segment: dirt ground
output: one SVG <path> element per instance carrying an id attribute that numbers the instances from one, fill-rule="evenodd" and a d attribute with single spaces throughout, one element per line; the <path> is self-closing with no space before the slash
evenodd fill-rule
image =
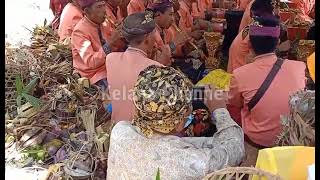
<path id="1" fill-rule="evenodd" d="M 5 35 L 6 41 L 14 45 L 25 44 L 29 44 L 30 34 L 26 28 L 31 29 L 37 24 L 42 24 L 46 18 L 49 23 L 53 19 L 53 15 L 51 10 L 49 8 L 49 4 L 50 0 L 5 0 Z"/>

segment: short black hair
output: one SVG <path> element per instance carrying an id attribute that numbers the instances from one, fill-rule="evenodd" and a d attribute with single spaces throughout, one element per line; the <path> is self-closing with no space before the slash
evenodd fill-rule
<path id="1" fill-rule="evenodd" d="M 249 35 L 249 37 L 253 50 L 254 51 L 256 55 L 266 54 L 267 53 L 271 53 L 275 51 L 278 44 L 279 38 L 278 36 L 278 38 L 267 36 L 255 36 Z M 256 20 L 258 21 L 260 25 L 270 27 L 274 27 L 279 26 L 279 19 L 274 16 L 274 18 L 269 18 L 271 17 L 266 18 L 262 17 L 258 17 Z"/>
<path id="2" fill-rule="evenodd" d="M 251 6 L 251 12 L 254 11 L 258 14 L 254 14 L 257 16 L 259 16 L 263 14 L 273 14 L 274 6 L 273 8 L 272 1 L 270 0 L 254 0 L 254 1 Z"/>

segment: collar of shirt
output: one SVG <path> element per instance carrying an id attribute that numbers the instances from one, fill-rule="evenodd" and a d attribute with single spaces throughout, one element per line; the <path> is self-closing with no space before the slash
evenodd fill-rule
<path id="1" fill-rule="evenodd" d="M 266 61 L 272 63 L 275 63 L 269 60 L 274 58 L 275 60 L 277 57 L 275 53 L 266 53 L 268 54 L 264 54 L 254 57 L 254 61 L 252 62 L 264 62 L 264 60 L 268 60 Z"/>
<path id="2" fill-rule="evenodd" d="M 128 51 L 134 51 L 143 55 L 143 56 L 147 57 L 147 53 L 140 49 L 132 47 L 128 47 L 127 50 Z"/>
<path id="3" fill-rule="evenodd" d="M 83 17 L 85 18 L 85 20 L 95 27 L 99 27 L 99 25 L 90 20 L 87 16 Z"/>

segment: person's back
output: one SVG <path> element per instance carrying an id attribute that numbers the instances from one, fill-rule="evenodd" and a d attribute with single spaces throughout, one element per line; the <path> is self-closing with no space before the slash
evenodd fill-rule
<path id="1" fill-rule="evenodd" d="M 274 52 L 279 42 L 280 32 L 279 19 L 275 17 L 268 17 L 260 18 L 260 25 L 249 25 L 249 40 L 252 47 L 252 53 L 256 54 L 252 63 L 240 67 L 233 71 L 233 77 L 231 81 L 229 96 L 229 106 L 235 111 L 230 114 L 241 114 L 242 126 L 245 133 L 252 142 L 264 147 L 269 147 L 273 146 L 275 141 L 281 130 L 280 117 L 289 113 L 289 107 L 288 103 L 290 94 L 302 89 L 305 87 L 306 80 L 305 75 L 305 64 L 301 62 L 289 60 L 283 60 L 279 59 Z M 266 85 L 266 81 L 271 83 Z"/>
<path id="2" fill-rule="evenodd" d="M 192 109 L 192 104 L 190 96 L 194 85 L 180 72 L 171 67 L 164 67 L 150 66 L 141 72 L 138 78 L 133 91 L 133 100 L 137 114 L 130 122 L 125 122 L 129 119 L 123 119 L 115 125 L 111 132 L 108 159 L 107 179 L 134 179 L 145 180 L 154 179 L 159 168 L 161 179 L 181 180 L 182 179 L 201 179 L 207 174 L 226 167 L 239 165 L 245 154 L 244 150 L 243 135 L 242 129 L 233 121 L 225 107 L 226 98 L 214 98 L 215 90 L 207 86 L 205 88 L 207 93 L 204 100 L 212 116 L 211 122 L 217 126 L 217 133 L 210 137 L 181 137 L 175 136 L 182 132 Z"/>
<path id="3" fill-rule="evenodd" d="M 276 55 L 269 55 L 260 58 L 256 57 L 254 62 L 243 66 L 233 71 L 234 78 L 239 88 L 238 89 L 243 99 L 243 108 L 241 112 L 242 116 L 242 127 L 246 135 L 248 135 L 252 141 L 258 144 L 263 143 L 265 146 L 273 144 L 276 139 L 275 133 L 277 135 L 281 132 L 280 117 L 281 115 L 285 115 L 289 113 L 289 108 L 288 103 L 290 94 L 304 88 L 305 86 L 305 64 L 302 62 L 290 60 L 285 60 L 280 70 L 265 94 L 256 106 L 249 112 L 246 105 L 252 98 L 270 71 L 277 59 Z"/>
<path id="4" fill-rule="evenodd" d="M 109 92 L 111 96 L 112 100 L 111 101 L 113 109 L 112 114 L 112 120 L 118 121 L 122 119 L 132 119 L 134 114 L 134 105 L 132 101 L 132 90 L 140 72 L 146 68 L 151 65 L 162 65 L 148 58 L 144 54 L 144 52 L 138 49 L 132 48 L 129 47 L 125 52 L 116 52 L 112 53 L 107 56 L 106 61 L 107 77 L 109 86 Z"/>
<path id="5" fill-rule="evenodd" d="M 83 14 L 81 8 L 77 6 L 73 3 L 68 3 L 63 10 L 61 15 L 59 28 L 58 30 L 58 34 L 61 42 L 62 41 L 71 36 L 75 26 L 76 26 L 79 21 L 83 18 Z"/>
<path id="6" fill-rule="evenodd" d="M 151 65 L 163 66 L 150 58 L 153 51 L 152 48 L 155 42 L 154 34 L 155 22 L 145 13 L 133 13 L 123 20 L 122 34 L 128 42 L 129 46 L 125 52 L 116 52 L 109 54 L 106 58 L 107 77 L 109 86 L 109 91 L 112 107 L 112 120 L 117 121 L 126 119 L 129 120 L 133 118 L 134 112 L 134 106 L 132 100 L 132 90 L 140 72 Z"/>

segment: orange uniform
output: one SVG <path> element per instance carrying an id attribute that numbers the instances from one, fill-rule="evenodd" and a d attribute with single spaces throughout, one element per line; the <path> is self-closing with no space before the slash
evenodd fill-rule
<path id="1" fill-rule="evenodd" d="M 138 76 L 140 72 L 149 66 L 154 65 L 162 66 L 161 64 L 148 58 L 146 53 L 139 49 L 130 47 L 124 52 L 114 52 L 107 55 L 106 60 L 106 64 L 108 83 L 110 85 L 109 94 L 111 95 L 112 111 L 112 117 L 111 119 L 117 122 L 123 120 L 129 120 L 133 118 L 135 107 L 132 101 L 132 91 L 136 82 Z M 119 75 L 119 71 L 121 68 L 121 78 Z M 117 93 L 117 91 L 120 92 L 122 93 Z"/>
<path id="2" fill-rule="evenodd" d="M 293 3 L 295 3 L 297 7 L 298 10 L 300 10 L 298 14 L 299 18 L 300 18 L 305 21 L 309 22 L 313 21 L 312 15 L 313 16 L 315 15 L 311 13 L 314 13 L 315 5 L 315 0 L 293 0 Z"/>
<path id="3" fill-rule="evenodd" d="M 129 5 L 128 3 L 127 9 L 128 15 L 139 12 L 141 12 L 145 11 L 145 10 L 148 5 L 148 4 L 146 5 L 144 0 L 130 0 Z"/>
<path id="4" fill-rule="evenodd" d="M 249 4 L 252 0 L 237 0 L 237 6 L 239 10 L 245 11 Z"/>
<path id="5" fill-rule="evenodd" d="M 210 10 L 212 9 L 213 0 L 199 0 L 197 1 L 198 5 L 198 6 L 201 11 Z"/>
<path id="6" fill-rule="evenodd" d="M 99 26 L 90 20 L 86 17 L 82 18 L 77 25 L 76 25 L 72 34 L 71 42 L 72 42 L 73 66 L 76 71 L 83 77 L 89 78 L 91 84 L 94 84 L 99 81 L 107 78 L 107 74 L 105 66 L 105 61 L 106 55 L 102 47 L 99 36 L 98 31 Z M 111 36 L 112 27 L 109 23 L 104 22 L 100 27 L 102 34 L 106 40 Z"/>
<path id="7" fill-rule="evenodd" d="M 243 66 L 233 71 L 233 77 L 231 81 L 229 96 L 229 105 L 233 107 L 230 111 L 230 115 L 237 114 L 241 114 L 242 128 L 245 134 L 256 144 L 268 147 L 273 146 L 275 141 L 281 130 L 280 119 L 280 115 L 285 115 L 289 113 L 289 109 L 288 102 L 290 93 L 291 93 L 304 89 L 306 83 L 305 70 L 305 64 L 301 62 L 289 60 L 285 60 L 281 68 L 268 89 L 264 95 L 251 111 L 248 110 L 247 104 L 253 97 L 270 71 L 277 59 L 276 55 L 273 52 L 255 57 L 253 62 Z"/>
<path id="8" fill-rule="evenodd" d="M 250 15 L 251 13 L 251 7 L 254 1 L 255 0 L 251 0 L 251 1 L 247 6 L 243 15 L 239 28 L 239 32 L 242 31 L 243 27 L 244 28 L 252 22 L 252 19 Z"/>
<path id="9" fill-rule="evenodd" d="M 81 9 L 73 4 L 74 3 L 68 3 L 63 10 L 60 19 L 60 23 L 58 31 L 58 34 L 60 38 L 60 41 L 62 41 L 67 38 L 68 38 L 69 36 L 70 38 L 74 28 L 77 24 L 83 17 L 83 14 Z"/>
<path id="10" fill-rule="evenodd" d="M 249 53 L 250 45 L 249 47 L 249 42 L 248 27 L 247 27 L 239 33 L 233 41 L 229 49 L 229 58 L 228 63 L 227 72 L 231 73 L 236 69 L 248 63 L 247 62 L 246 60 Z"/>
<path id="11" fill-rule="evenodd" d="M 115 23 L 120 22 L 125 18 L 123 17 L 122 16 L 119 6 L 116 11 L 117 12 L 114 12 L 112 7 L 107 3 L 106 4 L 106 14 L 108 17 L 109 18 Z"/>
<path id="12" fill-rule="evenodd" d="M 193 24 L 193 17 L 190 12 L 190 8 L 188 6 L 185 2 L 186 1 L 181 0 L 180 2 L 179 0 L 180 8 L 178 11 L 178 13 L 180 17 L 179 24 L 179 28 L 184 31 L 188 32 L 192 32 L 191 31 Z"/>

